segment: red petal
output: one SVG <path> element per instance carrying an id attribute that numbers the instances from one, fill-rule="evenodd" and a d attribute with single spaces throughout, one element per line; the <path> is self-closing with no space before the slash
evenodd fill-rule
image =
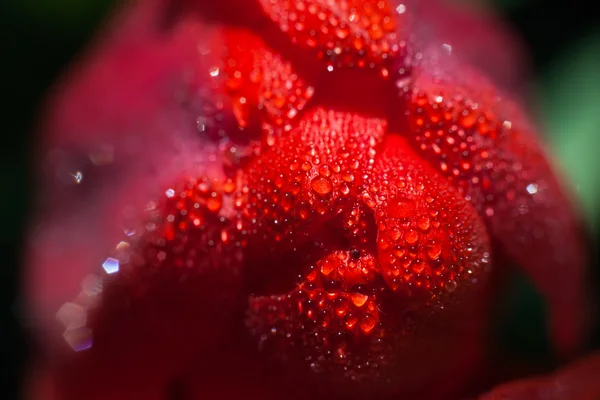
<path id="1" fill-rule="evenodd" d="M 585 331 L 587 294 L 584 274 L 587 265 L 585 239 L 576 214 L 558 182 L 532 129 L 520 112 L 517 106 L 493 88 L 487 81 L 471 70 L 461 67 L 464 79 L 452 79 L 442 73 L 436 76 L 424 68 L 416 75 L 409 97 L 409 116 L 410 132 L 407 136 L 413 147 L 456 186 L 475 206 L 488 223 L 492 237 L 525 269 L 546 298 L 550 309 L 552 330 L 556 344 L 565 353 L 572 352 L 581 342 Z"/>
<path id="2" fill-rule="evenodd" d="M 400 48 L 396 39 L 397 20 L 387 1 L 363 0 L 354 0 L 338 3 L 321 0 L 289 1 L 259 0 L 266 14 L 290 37 L 292 42 L 300 46 L 314 50 L 319 58 L 323 59 L 332 67 L 350 66 L 383 68 L 397 54 Z"/>
<path id="3" fill-rule="evenodd" d="M 383 277 L 392 289 L 412 295 L 426 293 L 425 300 L 429 302 L 445 304 L 457 288 L 462 291 L 476 283 L 480 287 L 490 271 L 490 254 L 486 230 L 476 213 L 454 188 L 427 165 L 417 158 L 405 141 L 391 136 L 386 143 L 387 148 L 375 165 L 370 192 L 365 193 L 363 200 L 374 209 L 378 232 L 377 244 Z"/>
<path id="4" fill-rule="evenodd" d="M 47 126 L 52 144 L 68 149 L 53 159 L 50 176 L 79 164 L 75 154 L 94 163 L 87 178 L 118 176 L 95 168 L 107 158 L 94 152 L 109 147 L 115 155 L 108 164 L 125 167 L 121 183 L 109 178 L 100 195 L 89 199 L 70 189 L 53 195 L 49 223 L 62 230 L 43 229 L 31 252 L 36 266 L 34 300 L 50 308 L 83 277 L 86 267 L 72 268 L 64 260 L 94 265 L 121 222 L 107 217 L 127 212 L 123 205 L 139 206 L 149 190 L 182 176 L 204 176 L 169 187 L 161 202 L 148 202 L 135 239 L 123 238 L 111 255 L 123 267 L 118 276 L 107 276 L 102 307 L 88 314 L 95 341 L 91 351 L 57 368 L 61 394 L 72 398 L 138 396 L 162 398 L 173 380 L 191 390 L 190 397 L 282 397 L 292 391 L 298 397 L 405 395 L 438 398 L 460 392 L 480 362 L 487 307 L 490 244 L 480 216 L 486 218 L 493 237 L 521 262 L 543 290 L 555 315 L 555 337 L 563 350 L 573 348 L 582 331 L 583 244 L 577 224 L 528 125 L 511 104 L 502 104 L 492 86 L 462 66 L 463 80 L 455 79 L 454 58 L 432 59 L 416 39 L 405 60 L 405 33 L 420 35 L 415 26 L 403 23 L 386 1 L 356 1 L 338 3 L 321 0 L 289 2 L 225 0 L 216 2 L 158 0 L 142 3 L 101 47 L 87 67 L 74 77 Z M 400 115 L 388 112 L 395 90 L 388 75 L 402 78 L 395 83 L 409 95 Z M 285 362 L 274 367 L 248 343 L 249 335 Z M 88 339 L 89 328 L 66 330 L 66 340 Z M 406 133 L 407 140 L 386 133 L 388 116 L 395 131 Z M 227 392 L 226 379 L 240 383 L 244 387 Z M 91 300 L 84 290 L 71 306 Z"/>
<path id="5" fill-rule="evenodd" d="M 559 370 L 548 376 L 527 379 L 500 385 L 489 393 L 480 397 L 480 400 L 546 400 L 553 399 L 594 400 L 600 398 L 600 382 L 597 378 L 600 374 L 600 354 L 596 353 Z"/>
<path id="6" fill-rule="evenodd" d="M 381 144 L 386 126 L 385 121 L 373 118 L 366 118 L 356 114 L 329 111 L 319 108 L 306 114 L 294 130 L 271 150 L 256 160 L 248 170 L 248 180 L 249 192 L 247 203 L 253 205 L 264 204 L 255 210 L 259 217 L 271 221 L 279 220 L 283 221 L 293 215 L 293 220 L 307 221 L 303 224 L 319 228 L 319 216 L 329 219 L 336 215 L 355 198 L 357 188 L 363 181 L 362 175 L 374 158 L 376 147 Z"/>
<path id="7" fill-rule="evenodd" d="M 271 51 L 260 39 L 246 30 L 224 29 L 225 42 L 227 50 L 227 55 L 223 68 L 226 78 L 224 85 L 227 92 L 232 98 L 232 107 L 237 120 L 241 127 L 247 127 L 250 118 L 272 125 L 274 129 L 289 131 L 291 127 L 290 123 L 304 108 L 313 95 L 314 89 L 297 74 L 290 63 Z M 269 141 L 268 145 L 274 144 Z"/>

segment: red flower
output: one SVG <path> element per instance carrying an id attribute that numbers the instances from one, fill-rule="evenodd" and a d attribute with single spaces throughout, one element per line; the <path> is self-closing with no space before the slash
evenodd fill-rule
<path id="1" fill-rule="evenodd" d="M 467 15 L 446 13 L 439 4 L 366 0 L 329 1 L 225 0 L 218 2 L 151 0 L 130 7 L 51 104 L 45 131 L 50 150 L 45 157 L 48 189 L 41 212 L 48 225 L 34 232 L 30 255 L 36 269 L 30 290 L 39 315 L 57 306 L 93 266 L 103 264 L 105 277 L 88 276 L 78 297 L 59 308 L 66 342 L 81 353 L 50 357 L 51 382 L 58 399 L 127 398 L 215 398 L 376 397 L 455 398 L 481 390 L 491 299 L 504 274 L 503 260 L 514 259 L 534 281 L 548 302 L 553 340 L 560 354 L 571 357 L 578 349 L 586 331 L 585 251 L 583 232 L 521 108 L 467 61 L 476 60 L 467 39 L 450 21 L 471 21 Z M 506 89 L 515 85 L 512 63 L 492 65 L 494 78 Z M 490 36 L 489 41 L 504 42 L 503 36 Z"/>

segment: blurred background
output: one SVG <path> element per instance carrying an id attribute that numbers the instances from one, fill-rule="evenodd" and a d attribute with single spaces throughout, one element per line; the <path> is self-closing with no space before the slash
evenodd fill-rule
<path id="1" fill-rule="evenodd" d="M 21 251 L 31 198 L 35 189 L 32 185 L 33 160 L 32 149 L 36 142 L 34 129 L 41 102 L 54 81 L 90 39 L 98 26 L 117 2 L 109 0 L 3 0 L 0 5 L 0 65 L 2 132 L 3 143 L 0 147 L 0 261 L 0 386 L 5 386 L 0 397 L 8 399 L 19 398 L 18 389 L 29 350 L 26 329 L 27 321 L 20 311 Z M 532 63 L 533 77 L 531 84 L 536 102 L 534 106 L 549 142 L 578 195 L 597 249 L 597 240 L 600 227 L 600 162 L 597 153 L 600 148 L 600 19 L 584 1 L 486 0 L 460 0 L 465 3 L 486 3 L 513 27 L 524 43 Z M 505 346 L 528 357 L 545 359 L 549 354 L 544 325 L 543 303 L 525 279 L 518 278 L 504 305 L 510 310 L 509 316 L 499 322 L 499 339 Z M 600 347 L 600 335 L 596 335 L 594 346 Z M 596 279 L 596 291 L 600 293 L 600 281 Z M 596 257 L 592 267 L 599 272 Z"/>

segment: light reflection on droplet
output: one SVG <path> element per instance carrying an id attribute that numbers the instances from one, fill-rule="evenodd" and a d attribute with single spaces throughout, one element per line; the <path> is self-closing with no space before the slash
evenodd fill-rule
<path id="1" fill-rule="evenodd" d="M 206 131 L 207 119 L 204 117 L 201 116 L 196 119 L 197 130 L 200 132 L 204 132 Z"/>
<path id="2" fill-rule="evenodd" d="M 170 188 L 171 189 L 166 190 L 165 195 L 169 198 L 170 198 L 174 197 L 175 193 L 175 191 L 174 190 Z"/>
<path id="3" fill-rule="evenodd" d="M 530 183 L 526 188 L 527 192 L 530 194 L 534 194 L 538 192 L 538 185 L 534 183 Z"/>
<path id="4" fill-rule="evenodd" d="M 102 265 L 103 268 L 107 274 L 113 274 L 118 272 L 119 270 L 119 260 L 110 257 L 106 259 Z"/>
<path id="5" fill-rule="evenodd" d="M 130 229 L 126 228 L 125 230 L 124 228 L 124 232 L 126 236 L 131 237 L 135 235 L 136 234 L 136 230 L 134 229 Z"/>
<path id="6" fill-rule="evenodd" d="M 124 251 L 128 249 L 129 247 L 129 243 L 124 241 L 120 241 L 115 248 L 119 251 Z"/>
<path id="7" fill-rule="evenodd" d="M 71 302 L 67 302 L 60 308 L 56 315 L 57 319 L 62 322 L 64 326 L 68 329 L 75 329 L 80 328 L 86 325 L 87 318 L 86 309 L 80 305 Z"/>
<path id="8" fill-rule="evenodd" d="M 63 336 L 65 340 L 73 350 L 77 352 L 89 349 L 92 347 L 92 329 L 83 327 L 76 329 L 68 329 L 64 332 Z"/>
<path id="9" fill-rule="evenodd" d="M 76 184 L 80 184 L 82 181 L 84 176 L 82 172 L 81 171 L 77 171 L 73 174 L 70 175 L 72 176 L 74 181 Z"/>

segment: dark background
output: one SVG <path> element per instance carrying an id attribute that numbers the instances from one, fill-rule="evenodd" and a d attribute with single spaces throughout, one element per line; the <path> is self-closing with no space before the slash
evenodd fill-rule
<path id="1" fill-rule="evenodd" d="M 88 41 L 115 2 L 110 0 L 3 0 L 0 5 L 0 73 L 1 95 L 0 198 L 0 385 L 7 385 L 0 393 L 1 398 L 18 398 L 18 389 L 29 349 L 24 321 L 17 311 L 20 299 L 21 251 L 31 197 L 35 192 L 32 182 L 32 147 L 35 142 L 34 127 L 40 104 L 52 82 Z M 599 228 L 600 182 L 600 163 L 596 154 L 600 148 L 600 20 L 584 1 L 489 0 L 490 4 L 513 26 L 525 43 L 533 64 L 534 74 L 533 86 L 539 102 L 539 114 L 550 143 L 578 193 L 597 246 Z M 541 301 L 525 279 L 517 279 L 505 305 L 511 310 L 509 319 L 502 322 L 501 340 L 513 349 L 529 356 L 541 358 L 548 354 Z"/>

